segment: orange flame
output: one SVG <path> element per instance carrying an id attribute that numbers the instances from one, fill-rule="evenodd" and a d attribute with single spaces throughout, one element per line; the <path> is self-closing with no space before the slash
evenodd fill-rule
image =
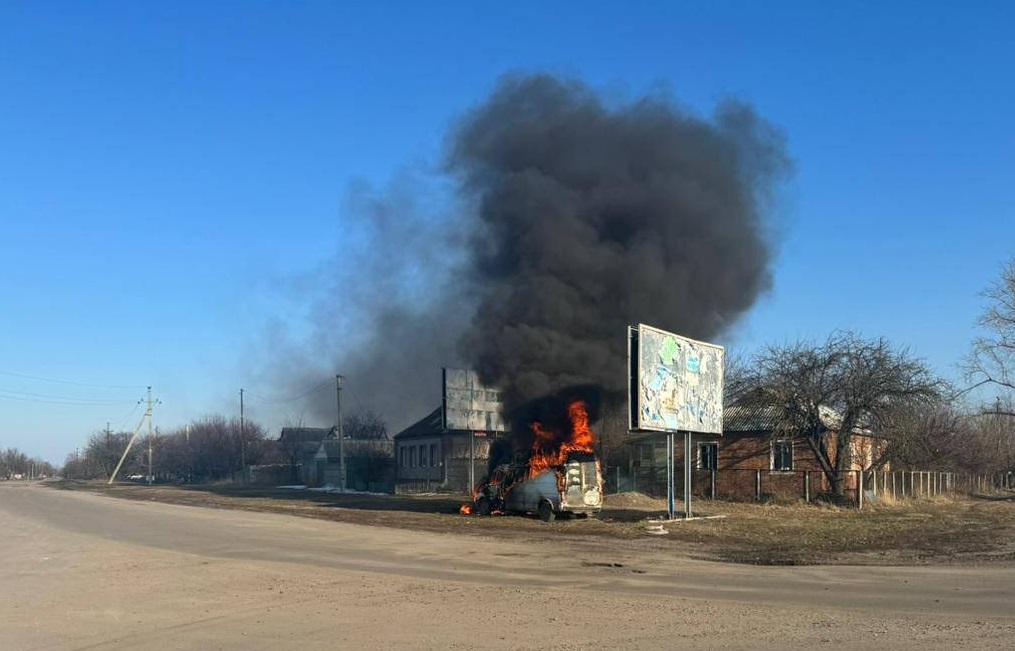
<path id="1" fill-rule="evenodd" d="M 571 423 L 571 429 L 563 443 L 558 443 L 560 437 L 547 430 L 539 422 L 533 422 L 531 426 L 535 439 L 529 465 L 529 479 L 549 469 L 563 465 L 571 452 L 594 453 L 595 436 L 589 425 L 589 419 L 585 403 L 579 399 L 568 405 L 568 412 Z"/>
<path id="2" fill-rule="evenodd" d="M 472 514 L 472 504 L 463 504 L 460 508 L 460 514 L 464 515 L 468 515 Z"/>

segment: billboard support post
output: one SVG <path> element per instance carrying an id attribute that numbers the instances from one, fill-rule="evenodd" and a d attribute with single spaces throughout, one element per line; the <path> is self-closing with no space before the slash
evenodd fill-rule
<path id="1" fill-rule="evenodd" d="M 666 432 L 666 444 L 667 450 L 666 459 L 667 481 L 667 502 L 668 518 L 671 520 L 675 519 L 675 465 L 674 448 L 675 442 L 673 432 Z"/>
<path id="2" fill-rule="evenodd" d="M 684 450 L 684 504 L 685 502 L 684 515 L 685 519 L 692 518 L 691 495 L 692 473 L 691 448 L 692 450 L 692 433 L 689 431 L 685 431 Z"/>

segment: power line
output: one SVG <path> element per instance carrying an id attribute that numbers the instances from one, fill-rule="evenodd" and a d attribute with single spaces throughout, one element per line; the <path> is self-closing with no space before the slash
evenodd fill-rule
<path id="1" fill-rule="evenodd" d="M 259 402 L 277 404 L 291 402 L 300 399 L 317 392 L 326 387 L 330 387 L 333 381 L 333 377 L 323 381 L 319 384 L 308 390 L 300 394 L 294 396 L 283 398 L 271 398 L 259 396 L 248 391 L 245 392 L 245 395 L 253 398 Z"/>
<path id="2" fill-rule="evenodd" d="M 123 427 L 133 416 L 139 408 L 141 403 L 136 401 L 128 414 L 124 417 L 118 421 L 116 426 L 118 429 Z"/>
<path id="3" fill-rule="evenodd" d="M 359 397 L 357 393 L 353 390 L 351 386 L 347 384 L 345 387 L 351 392 L 359 407 L 362 413 L 366 414 L 368 411 L 363 401 Z"/>
<path id="4" fill-rule="evenodd" d="M 135 389 L 144 389 L 146 385 L 119 385 L 103 384 L 85 383 L 66 380 L 47 378 L 16 373 L 5 371 L 0 371 L 0 375 L 45 382 L 95 388 Z"/>
<path id="5" fill-rule="evenodd" d="M 5 389 L 0 389 L 0 400 L 14 400 L 26 402 L 30 402 L 50 404 L 61 404 L 87 406 L 103 406 L 128 404 L 128 400 L 118 399 L 114 400 L 110 399 L 98 399 L 51 395 L 16 391 Z"/>

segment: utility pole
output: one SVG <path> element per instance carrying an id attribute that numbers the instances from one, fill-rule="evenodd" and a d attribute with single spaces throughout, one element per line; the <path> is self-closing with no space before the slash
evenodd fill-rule
<path id="1" fill-rule="evenodd" d="M 241 472 L 244 470 L 246 465 L 245 460 L 245 432 L 244 409 L 244 390 L 242 387 L 239 391 L 240 401 L 240 428 L 241 450 Z"/>
<path id="2" fill-rule="evenodd" d="M 151 395 L 151 386 L 147 386 L 147 406 L 145 414 L 148 424 L 148 486 L 152 485 L 153 481 L 153 470 L 152 466 L 153 456 L 153 428 L 152 423 L 153 403 Z"/>
<path id="3" fill-rule="evenodd" d="M 337 416 L 338 420 L 337 430 L 339 445 L 339 467 L 340 489 L 344 494 L 346 488 L 346 473 L 344 447 L 344 440 L 341 401 L 341 383 L 343 376 L 337 374 L 336 377 Z"/>
<path id="4" fill-rule="evenodd" d="M 112 452 L 111 447 L 111 430 L 110 423 L 108 420 L 105 432 L 105 451 L 102 458 L 102 462 L 103 470 L 110 476 L 111 470 L 107 467 L 107 463 L 111 463 L 111 459 L 110 456 Z"/>
<path id="5" fill-rule="evenodd" d="M 147 386 L 147 407 L 145 412 L 134 431 L 116 467 L 113 471 L 109 479 L 108 484 L 112 484 L 115 480 L 118 473 L 146 420 L 148 421 L 149 431 L 148 468 L 149 472 L 148 482 L 151 483 L 152 457 L 152 416 L 154 404 L 160 404 L 160 401 L 151 399 L 151 386 Z M 139 400 L 138 403 L 143 402 L 146 400 Z"/>

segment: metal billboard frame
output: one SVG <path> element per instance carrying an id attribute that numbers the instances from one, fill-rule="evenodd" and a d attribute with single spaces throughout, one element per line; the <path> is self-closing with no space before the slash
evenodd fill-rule
<path id="1" fill-rule="evenodd" d="M 442 367 L 442 390 L 441 425 L 443 430 L 469 431 L 469 476 L 470 490 L 475 490 L 475 451 L 477 431 L 492 435 L 509 431 L 503 419 L 501 400 L 475 400 L 478 392 L 498 391 L 495 387 L 489 387 L 481 383 L 475 371 L 467 369 Z M 450 374 L 463 374 L 465 381 L 462 386 L 449 387 L 449 378 Z M 449 419 L 449 410 L 464 414 L 464 421 Z M 453 396 L 452 391 L 468 392 L 469 396 L 468 401 L 461 395 Z M 481 423 L 472 419 L 479 418 L 479 414 L 483 414 Z M 481 408 L 494 406 L 495 410 Z M 449 401 L 453 405 L 449 409 Z"/>
<path id="2" fill-rule="evenodd" d="M 683 430 L 671 428 L 644 427 L 640 419 L 641 409 L 641 358 L 643 338 L 642 334 L 646 329 L 665 336 L 670 336 L 694 346 L 718 349 L 719 377 L 719 386 L 715 389 L 719 404 L 717 405 L 718 426 L 699 433 L 713 433 L 722 434 L 722 400 L 724 376 L 724 347 L 714 344 L 697 340 L 643 324 L 628 326 L 628 367 L 629 431 L 666 433 L 667 493 L 668 516 L 671 520 L 675 519 L 675 496 L 674 492 L 675 468 L 674 450 L 676 433 L 682 431 L 684 435 L 684 519 L 692 518 L 691 491 L 691 472 L 692 434 L 695 430 L 688 428 Z"/>

